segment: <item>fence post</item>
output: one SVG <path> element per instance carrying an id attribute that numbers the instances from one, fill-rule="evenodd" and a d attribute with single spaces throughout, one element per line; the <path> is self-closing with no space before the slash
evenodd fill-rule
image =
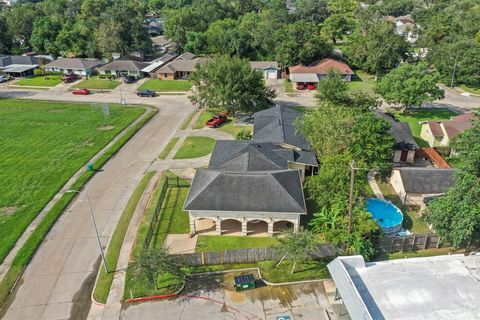
<path id="1" fill-rule="evenodd" d="M 403 240 L 402 248 L 402 252 L 406 251 L 405 250 L 405 248 L 406 238 L 408 237 L 404 237 Z"/>
<path id="2" fill-rule="evenodd" d="M 438 249 L 440 244 L 440 237 L 437 236 L 437 240 L 436 249 Z"/>
<path id="3" fill-rule="evenodd" d="M 424 250 L 428 249 L 427 248 L 428 241 L 429 239 L 429 235 L 426 235 L 426 237 L 424 245 Z"/>
<path id="4" fill-rule="evenodd" d="M 416 240 L 416 236 L 414 233 L 413 237 L 413 241 L 412 244 L 411 251 L 414 251 L 415 250 Z"/>

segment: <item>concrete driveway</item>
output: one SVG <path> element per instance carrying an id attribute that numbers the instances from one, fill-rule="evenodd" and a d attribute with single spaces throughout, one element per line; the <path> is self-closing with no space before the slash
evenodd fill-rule
<path id="1" fill-rule="evenodd" d="M 91 180 L 51 230 L 24 273 L 12 302 L 6 312 L 4 319 L 85 319 L 89 312 L 91 301 L 90 296 L 99 264 L 99 252 L 94 235 L 93 227 L 89 218 L 85 192 L 89 194 L 97 221 L 103 246 L 107 244 L 133 190 L 185 118 L 194 109 L 186 97 L 167 96 L 150 99 L 137 97 L 130 94 L 127 98 L 127 103 L 148 103 L 159 108 L 159 113 L 136 134 Z M 83 97 L 77 97 L 67 93 L 47 91 L 20 91 L 9 89 L 0 89 L 0 97 L 20 97 L 32 99 L 44 99 L 64 101 L 89 101 L 99 103 L 119 102 L 119 96 L 114 93 L 99 94 Z"/>
<path id="2" fill-rule="evenodd" d="M 282 316 L 290 316 L 290 319 L 314 320 L 328 320 L 327 311 L 331 317 L 333 314 L 322 282 L 281 286 L 267 286 L 262 283 L 257 283 L 260 287 L 249 291 L 237 292 L 232 288 L 233 274 L 227 275 L 213 275 L 198 277 L 188 281 L 188 287 L 180 297 L 176 299 L 155 301 L 124 306 L 120 319 L 124 320 L 137 319 L 147 320 L 152 319 L 173 319 L 184 320 L 197 319 L 201 320 L 222 319 L 238 319 L 255 320 L 259 319 L 274 320 Z"/>

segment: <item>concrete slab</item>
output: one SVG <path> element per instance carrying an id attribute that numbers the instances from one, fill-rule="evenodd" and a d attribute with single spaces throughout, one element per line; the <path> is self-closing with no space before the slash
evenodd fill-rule
<path id="1" fill-rule="evenodd" d="M 191 238 L 186 234 L 168 234 L 165 240 L 164 246 L 170 254 L 177 254 L 194 253 L 198 237 L 199 236 L 195 236 Z"/>

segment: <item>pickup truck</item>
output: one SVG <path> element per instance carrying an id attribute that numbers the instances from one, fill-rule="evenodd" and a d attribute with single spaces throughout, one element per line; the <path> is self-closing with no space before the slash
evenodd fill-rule
<path id="1" fill-rule="evenodd" d="M 206 126 L 207 126 L 211 128 L 215 128 L 219 126 L 227 121 L 227 116 L 223 114 L 218 114 L 214 116 L 206 122 Z"/>

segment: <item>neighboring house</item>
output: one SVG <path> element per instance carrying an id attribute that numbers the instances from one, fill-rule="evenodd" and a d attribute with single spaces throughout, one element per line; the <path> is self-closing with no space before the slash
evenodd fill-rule
<path id="1" fill-rule="evenodd" d="M 345 63 L 341 61 L 329 58 L 317 61 L 307 66 L 300 65 L 294 66 L 288 68 L 291 81 L 295 83 L 317 83 L 325 77 L 331 72 L 335 72 L 339 74 L 347 81 L 351 81 L 352 77 L 354 74 L 353 70 Z"/>
<path id="2" fill-rule="evenodd" d="M 418 205 L 422 206 L 430 198 L 444 194 L 449 188 L 453 186 L 455 169 L 443 169 L 427 167 L 399 167 L 393 169 L 390 181 L 391 184 L 394 189 L 403 203 L 409 205 Z"/>
<path id="3" fill-rule="evenodd" d="M 460 133 L 472 127 L 473 123 L 476 119 L 476 115 L 472 111 L 464 114 L 453 117 L 451 120 L 435 121 L 430 121 L 422 124 L 421 132 L 421 136 L 431 147 L 444 146 L 448 146 L 453 138 Z"/>
<path id="4" fill-rule="evenodd" d="M 104 65 L 98 68 L 99 73 L 102 74 L 114 75 L 118 77 L 129 75 L 133 76 L 137 78 L 142 78 L 144 75 L 143 69 L 147 67 L 149 63 L 137 61 L 136 60 L 124 59 L 120 58 Z"/>
<path id="5" fill-rule="evenodd" d="M 281 72 L 280 68 L 278 66 L 278 62 L 274 61 L 250 61 L 251 68 L 262 73 L 265 79 L 276 79 L 280 78 Z"/>
<path id="6" fill-rule="evenodd" d="M 397 34 L 402 36 L 409 42 L 413 44 L 418 40 L 418 34 L 417 30 L 419 27 L 412 18 L 411 15 L 407 15 L 403 16 L 396 17 L 390 16 L 384 17 L 384 19 L 391 22 L 395 24 L 395 30 Z"/>
<path id="7" fill-rule="evenodd" d="M 230 233 L 234 230 L 245 236 L 262 225 L 269 236 L 273 236 L 276 230 L 276 225 L 287 224 L 293 225 L 294 231 L 298 230 L 301 216 L 307 213 L 300 173 L 298 170 L 285 170 L 250 172 L 221 171 L 206 169 L 200 169 L 196 173 L 183 209 L 189 211 L 190 229 L 193 234 L 197 232 L 197 221 L 207 219 L 213 222 L 215 233 L 220 236 L 223 232 Z"/>
<path id="8" fill-rule="evenodd" d="M 304 150 L 311 151 L 311 147 L 303 135 L 299 131 L 295 124 L 303 115 L 299 112 L 286 106 L 277 105 L 277 106 L 254 113 L 254 127 L 252 140 L 260 142 L 270 142 L 279 146 L 299 150 Z"/>
<path id="9" fill-rule="evenodd" d="M 418 149 L 420 149 L 414 138 L 410 128 L 409 124 L 405 122 L 398 122 L 390 116 L 381 112 L 378 112 L 378 116 L 379 115 L 390 123 L 391 127 L 390 131 L 395 140 L 393 163 L 413 163 Z"/>
<path id="10" fill-rule="evenodd" d="M 33 71 L 46 61 L 46 59 L 35 56 L 16 56 L 4 55 L 0 57 L 0 72 L 14 77 L 24 77 L 33 75 Z"/>
<path id="11" fill-rule="evenodd" d="M 66 74 L 71 73 L 83 76 L 91 75 L 94 69 L 102 65 L 104 63 L 97 59 L 75 58 L 59 58 L 45 65 L 45 71 L 54 72 L 58 72 Z"/>
<path id="12" fill-rule="evenodd" d="M 163 21 L 157 19 L 148 23 L 148 24 L 146 27 L 147 31 L 151 38 L 152 37 L 159 36 L 163 34 Z"/>
<path id="13" fill-rule="evenodd" d="M 204 58 L 196 58 L 194 54 L 187 52 L 176 58 L 172 61 L 164 65 L 154 72 L 150 74 L 153 74 L 153 78 L 157 78 L 161 80 L 187 80 L 191 74 L 196 70 L 197 65 L 205 63 L 207 60 Z"/>
<path id="14" fill-rule="evenodd" d="M 480 271 L 478 267 L 479 260 L 478 255 L 453 254 L 440 256 L 380 261 L 366 263 L 362 256 L 339 256 L 327 265 L 330 274 L 336 286 L 335 300 L 341 299 L 352 320 L 415 319 L 431 319 L 440 320 L 463 319 L 478 319 L 478 302 L 480 298 Z"/>
<path id="15" fill-rule="evenodd" d="M 210 160 L 208 169 L 227 170 L 254 171 L 273 170 L 297 169 L 301 171 L 303 180 L 305 174 L 310 176 L 318 165 L 315 153 L 312 151 L 300 151 L 293 149 L 279 147 L 270 142 L 266 142 L 230 140 L 221 140 L 217 141 Z"/>
<path id="16" fill-rule="evenodd" d="M 167 53 L 156 59 L 148 63 L 148 67 L 147 65 L 143 70 L 142 68 L 142 72 L 148 73 L 152 78 L 156 78 L 157 76 L 155 73 L 158 69 L 167 63 L 175 59 L 178 55 L 174 53 Z"/>
<path id="17" fill-rule="evenodd" d="M 155 51 L 162 53 L 168 52 L 175 51 L 177 47 L 176 43 L 173 42 L 169 40 L 164 36 L 163 35 L 161 36 L 151 37 L 152 44 Z"/>

